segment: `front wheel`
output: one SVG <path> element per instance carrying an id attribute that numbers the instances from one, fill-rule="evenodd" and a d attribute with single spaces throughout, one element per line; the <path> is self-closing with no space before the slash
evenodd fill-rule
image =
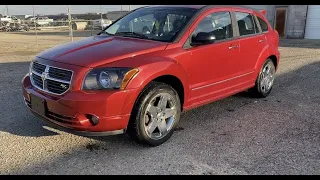
<path id="1" fill-rule="evenodd" d="M 133 109 L 130 121 L 128 125 L 127 131 L 130 136 L 135 140 L 140 143 L 147 144 L 152 146 L 156 146 L 160 145 L 168 140 L 172 136 L 174 129 L 178 123 L 180 118 L 181 109 L 181 105 L 179 96 L 177 92 L 170 86 L 166 84 L 158 82 L 151 82 L 142 92 L 139 97 Z"/>
<path id="2" fill-rule="evenodd" d="M 250 90 L 255 97 L 260 98 L 264 98 L 268 96 L 271 92 L 274 83 L 275 73 L 275 66 L 272 60 L 268 58 L 262 67 L 259 74 L 254 87 L 251 89 Z"/>

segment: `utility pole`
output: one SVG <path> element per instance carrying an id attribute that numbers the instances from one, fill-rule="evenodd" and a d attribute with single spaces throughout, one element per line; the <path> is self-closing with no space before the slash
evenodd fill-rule
<path id="1" fill-rule="evenodd" d="M 6 4 L 7 16 L 9 16 L 8 4 L 7 6 Z"/>
<path id="2" fill-rule="evenodd" d="M 131 9 L 131 5 L 129 5 L 129 12 Z"/>
<path id="3" fill-rule="evenodd" d="M 124 5 L 121 5 L 121 12 L 123 10 L 122 6 Z"/>
<path id="4" fill-rule="evenodd" d="M 38 46 L 38 42 L 37 33 L 37 26 L 35 14 L 35 10 L 34 5 L 32 5 L 33 9 L 33 18 L 35 30 L 36 38 L 36 48 Z"/>
<path id="5" fill-rule="evenodd" d="M 102 5 L 100 5 L 100 16 L 101 20 L 100 18 L 101 23 L 100 21 L 101 25 L 101 29 L 103 30 L 103 20 L 102 9 Z"/>
<path id="6" fill-rule="evenodd" d="M 73 31 L 71 19 L 70 8 L 68 4 L 68 12 L 69 26 L 69 35 L 71 39 L 72 42 L 73 40 Z"/>

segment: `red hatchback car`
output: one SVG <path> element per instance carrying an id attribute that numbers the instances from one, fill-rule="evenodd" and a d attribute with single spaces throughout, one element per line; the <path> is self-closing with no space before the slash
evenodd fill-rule
<path id="1" fill-rule="evenodd" d="M 100 136 L 127 132 L 136 141 L 154 146 L 160 145 L 170 138 L 179 121 L 181 112 L 224 98 L 248 89 L 257 97 L 267 97 L 271 91 L 279 61 L 279 53 L 278 49 L 279 39 L 278 33 L 272 28 L 265 17 L 265 13 L 244 7 L 232 6 L 210 6 L 152 6 L 140 8 L 133 11 L 116 21 L 97 35 L 55 47 L 38 54 L 30 65 L 30 72 L 23 78 L 23 93 L 26 104 L 33 113 L 67 131 L 77 134 L 88 136 Z"/>

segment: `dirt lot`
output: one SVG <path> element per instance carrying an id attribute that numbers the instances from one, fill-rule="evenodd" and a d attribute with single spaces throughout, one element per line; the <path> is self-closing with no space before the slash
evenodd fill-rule
<path id="1" fill-rule="evenodd" d="M 320 174 L 320 50 L 320 41 L 294 40 L 281 40 L 281 61 L 274 88 L 270 96 L 265 99 L 254 99 L 243 93 L 231 97 L 184 113 L 178 129 L 169 141 L 161 146 L 153 148 L 141 146 L 132 141 L 125 135 L 94 138 L 81 137 L 52 129 L 29 113 L 23 102 L 20 86 L 22 77 L 28 72 L 29 63 L 34 55 L 47 48 L 69 41 L 68 34 L 44 33 L 37 37 L 39 46 L 36 46 L 36 36 L 29 34 L 12 34 L 0 33 L 0 116 L 0 174 L 316 174 Z M 79 33 L 75 39 L 88 35 L 88 33 Z"/>
<path id="2" fill-rule="evenodd" d="M 30 60 L 38 53 L 44 50 L 52 47 L 62 43 L 66 43 L 71 41 L 71 38 L 69 36 L 69 32 L 65 31 L 60 32 L 58 31 L 40 31 L 36 33 L 39 35 L 35 37 L 35 32 L 22 32 L 10 33 L 0 32 L 0 43 L 1 47 L 0 50 L 0 60 L 3 61 Z M 74 32 L 74 40 L 77 40 L 86 37 L 90 36 L 91 34 L 95 34 L 98 32 L 84 31 Z"/>

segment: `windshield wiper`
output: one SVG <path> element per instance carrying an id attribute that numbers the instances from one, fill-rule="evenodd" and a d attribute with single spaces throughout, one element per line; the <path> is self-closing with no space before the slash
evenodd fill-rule
<path id="1" fill-rule="evenodd" d="M 105 31 L 102 31 L 100 32 L 96 35 L 106 34 L 110 36 L 114 36 L 114 34 L 109 33 Z"/>
<path id="2" fill-rule="evenodd" d="M 145 39 L 149 39 L 149 37 L 145 35 L 133 32 L 119 32 L 114 35 L 117 35 L 123 36 L 126 37 L 124 36 L 131 37 L 135 37 Z"/>

